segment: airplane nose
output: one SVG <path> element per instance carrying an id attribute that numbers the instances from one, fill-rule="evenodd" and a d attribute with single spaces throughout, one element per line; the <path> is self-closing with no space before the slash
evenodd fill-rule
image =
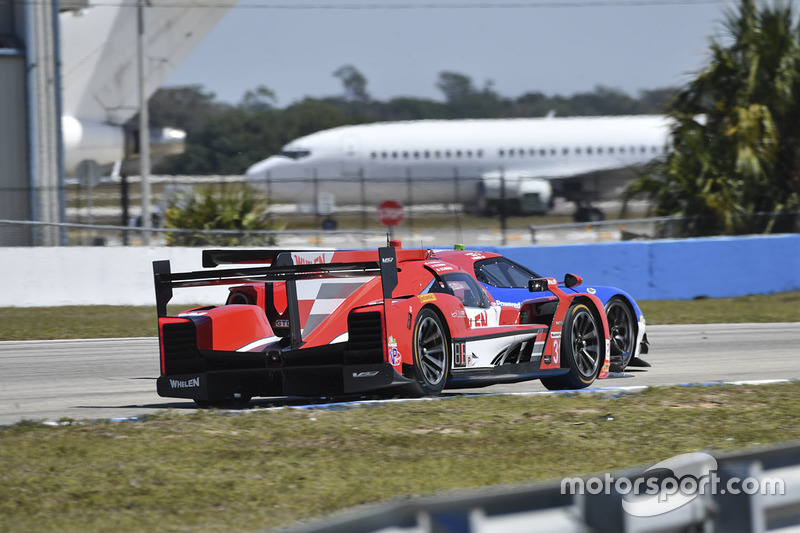
<path id="1" fill-rule="evenodd" d="M 246 172 L 246 178 L 249 180 L 264 180 L 270 171 L 274 170 L 280 166 L 282 162 L 280 157 L 272 156 L 264 160 L 258 162 L 249 167 Z"/>

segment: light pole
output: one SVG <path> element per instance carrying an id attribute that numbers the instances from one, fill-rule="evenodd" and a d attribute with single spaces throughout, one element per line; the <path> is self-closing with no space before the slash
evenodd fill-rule
<path id="1" fill-rule="evenodd" d="M 144 48 L 144 8 L 146 0 L 138 0 L 138 21 L 137 44 L 138 74 L 139 108 L 139 144 L 141 191 L 142 196 L 141 207 L 142 211 L 141 215 L 143 234 L 144 245 L 150 245 L 152 220 L 150 211 L 150 198 L 151 194 L 149 181 L 150 167 L 149 120 L 146 92 L 146 84 Z"/>

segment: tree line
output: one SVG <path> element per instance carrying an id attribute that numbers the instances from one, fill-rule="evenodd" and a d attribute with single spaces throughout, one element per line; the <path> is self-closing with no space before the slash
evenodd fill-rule
<path id="1" fill-rule="evenodd" d="M 187 132 L 186 150 L 183 154 L 172 156 L 155 167 L 153 172 L 167 174 L 242 174 L 250 165 L 280 151 L 281 147 L 293 139 L 319 131 L 343 125 L 387 121 L 429 119 L 541 117 L 553 112 L 559 116 L 582 116 L 665 113 L 667 104 L 675 94 L 675 89 L 642 90 L 636 98 L 618 90 L 600 86 L 593 91 L 569 96 L 548 96 L 540 92 L 529 92 L 517 98 L 503 97 L 494 90 L 490 81 L 479 89 L 468 75 L 446 71 L 440 73 L 436 85 L 443 95 L 443 101 L 422 98 L 400 97 L 384 101 L 374 99 L 369 95 L 366 78 L 353 66 L 345 65 L 331 74 L 342 81 L 342 94 L 319 98 L 307 98 L 283 108 L 276 107 L 274 93 L 264 85 L 246 92 L 238 104 L 228 104 L 217 101 L 215 95 L 196 85 L 159 89 L 149 101 L 151 126 L 181 128 Z"/>

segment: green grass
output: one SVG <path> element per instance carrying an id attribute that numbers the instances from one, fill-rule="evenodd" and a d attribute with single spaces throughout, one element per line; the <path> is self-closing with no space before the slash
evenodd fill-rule
<path id="1" fill-rule="evenodd" d="M 0 308 L 0 340 L 29 340 L 157 336 L 155 306 L 141 307 L 101 306 L 65 306 L 48 308 Z M 766 295 L 686 301 L 643 301 L 639 303 L 649 324 L 727 323 L 738 322 L 800 322 L 800 291 Z M 171 306 L 170 312 L 181 310 Z"/>
<path id="2" fill-rule="evenodd" d="M 25 422 L 0 430 L 0 531 L 242 531 L 279 527 L 361 504 L 486 486 L 515 485 L 576 475 L 612 472 L 633 465 L 648 466 L 677 454 L 699 450 L 722 452 L 800 438 L 796 416 L 800 409 L 800 383 L 763 386 L 669 387 L 616 397 L 590 395 L 466 397 L 346 410 L 264 410 L 232 415 L 203 410 L 185 414 L 170 412 L 138 423 L 73 422 L 57 428 Z"/>

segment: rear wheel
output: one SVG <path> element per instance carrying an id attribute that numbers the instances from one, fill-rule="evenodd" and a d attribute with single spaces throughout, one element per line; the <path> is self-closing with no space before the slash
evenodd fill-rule
<path id="1" fill-rule="evenodd" d="M 445 328 L 437 314 L 430 309 L 423 309 L 418 315 L 414 329 L 413 346 L 414 375 L 417 383 L 417 393 L 428 396 L 433 396 L 441 393 L 448 378 L 450 361 L 449 350 L 449 344 Z"/>
<path id="2" fill-rule="evenodd" d="M 603 365 L 604 359 L 604 346 L 605 342 L 600 325 L 595 315 L 586 304 L 578 303 L 573 303 L 567 312 L 561 338 L 560 356 L 562 360 L 562 366 L 569 367 L 569 373 L 551 378 L 545 378 L 541 380 L 544 386 L 550 390 L 579 389 L 591 385 L 597 377 Z"/>
<path id="3" fill-rule="evenodd" d="M 622 372 L 628 365 L 634 353 L 636 338 L 635 323 L 632 311 L 626 302 L 621 297 L 615 296 L 609 300 L 605 306 L 605 311 L 607 316 L 610 334 L 610 351 L 611 363 L 610 370 L 614 372 Z"/>

